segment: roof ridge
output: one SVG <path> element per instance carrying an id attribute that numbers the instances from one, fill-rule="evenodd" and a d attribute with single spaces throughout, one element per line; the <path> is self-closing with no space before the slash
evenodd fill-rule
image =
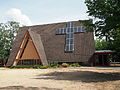
<path id="1" fill-rule="evenodd" d="M 41 24 L 28 26 L 22 26 L 25 27 L 33 27 L 40 26 L 49 25 L 60 24 L 70 22 L 78 22 L 79 20 L 75 21 L 69 21 L 61 22 L 57 23 L 59 22 L 51 23 Z M 21 28 L 22 28 L 22 27 L 21 26 Z"/>

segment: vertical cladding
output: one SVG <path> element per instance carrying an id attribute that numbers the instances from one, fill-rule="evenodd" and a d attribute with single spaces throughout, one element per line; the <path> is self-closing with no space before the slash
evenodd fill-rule
<path id="1" fill-rule="evenodd" d="M 51 61 L 67 62 L 81 62 L 88 61 L 89 57 L 91 57 L 91 56 L 94 52 L 94 45 L 93 47 L 94 40 L 90 39 L 93 38 L 93 34 L 92 33 L 94 32 L 89 32 L 76 34 L 74 35 L 75 37 L 74 36 L 75 42 L 74 41 L 75 45 L 75 51 L 72 53 L 66 53 L 64 52 L 65 44 L 65 35 L 56 35 L 55 33 L 56 29 L 60 28 L 64 28 L 66 27 L 66 23 L 60 23 L 62 24 L 58 24 L 46 26 L 47 27 L 43 29 L 45 30 L 41 33 L 39 34 L 42 34 L 41 39 L 42 39 L 46 54 L 48 60 Z M 77 23 L 76 21 L 75 26 L 79 26 L 81 25 L 78 21 Z"/>
<path id="2" fill-rule="evenodd" d="M 43 46 L 48 62 L 50 61 L 67 62 L 85 62 L 89 60 L 89 59 L 93 54 L 95 49 L 94 48 L 94 39 L 93 32 L 89 32 L 81 33 L 74 34 L 74 38 L 75 50 L 73 53 L 66 53 L 64 52 L 65 44 L 65 35 L 56 35 L 55 32 L 58 28 L 66 28 L 66 23 L 64 22 L 65 23 L 61 23 L 51 24 L 43 25 L 31 26 L 31 31 L 32 31 L 38 34 L 39 36 L 40 34 L 42 45 L 43 43 Z M 15 42 L 14 40 L 14 44 L 11 52 L 10 57 L 7 64 L 9 65 L 12 64 L 12 63 L 16 56 L 14 55 L 16 55 L 23 38 L 26 31 L 29 27 L 24 27 L 26 28 L 22 28 L 22 30 L 20 30 L 17 36 Z M 82 26 L 82 24 L 78 21 L 73 22 L 76 23 L 73 25 L 78 26 Z"/>

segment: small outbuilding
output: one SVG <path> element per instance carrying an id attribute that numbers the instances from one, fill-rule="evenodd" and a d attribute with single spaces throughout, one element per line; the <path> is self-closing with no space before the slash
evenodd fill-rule
<path id="1" fill-rule="evenodd" d="M 111 50 L 97 50 L 96 52 L 95 50 L 93 62 L 93 66 L 109 66 L 110 64 L 110 55 L 114 52 Z"/>

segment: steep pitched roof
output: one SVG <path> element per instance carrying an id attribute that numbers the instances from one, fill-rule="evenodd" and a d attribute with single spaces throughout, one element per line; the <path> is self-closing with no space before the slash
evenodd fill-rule
<path id="1" fill-rule="evenodd" d="M 40 35 L 34 32 L 29 29 L 28 31 L 30 35 L 35 46 L 40 57 L 41 61 L 43 65 L 48 65 L 47 59 L 46 56 L 44 49 L 44 47 L 42 43 Z"/>
<path id="2" fill-rule="evenodd" d="M 75 51 L 72 53 L 64 53 L 65 37 L 67 36 L 63 35 L 56 35 L 55 32 L 57 29 L 62 28 L 66 28 L 66 23 L 68 22 L 64 22 L 62 23 L 57 23 L 51 24 L 39 25 L 23 27 L 19 30 L 15 40 L 13 44 L 13 45 L 10 56 L 8 60 L 7 66 L 8 66 L 12 65 L 18 52 L 18 51 L 23 39 L 26 32 L 29 31 L 30 34 L 37 50 L 39 54 L 40 58 L 42 58 L 42 63 L 45 65 L 47 65 L 47 60 L 48 62 L 50 61 L 67 62 L 81 62 L 86 61 L 91 57 L 95 50 L 94 47 L 94 39 L 93 32 L 88 32 L 77 34 L 74 35 L 75 39 L 74 41 L 75 45 Z M 77 21 L 73 21 L 75 24 L 75 26 L 82 26 L 83 24 L 81 22 Z"/>
<path id="3" fill-rule="evenodd" d="M 23 40 L 25 34 L 28 28 L 27 28 L 23 30 L 19 30 L 17 34 L 16 38 L 13 43 L 12 48 L 11 52 L 10 50 L 10 55 L 7 63 L 6 66 L 11 66 L 13 63 L 17 55 L 17 53 L 19 50 L 21 44 Z"/>

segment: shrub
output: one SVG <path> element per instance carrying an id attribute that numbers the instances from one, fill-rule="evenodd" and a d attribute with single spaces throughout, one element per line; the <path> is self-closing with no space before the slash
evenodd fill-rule
<path id="1" fill-rule="evenodd" d="M 35 65 L 31 65 L 33 66 L 12 66 L 9 68 L 28 68 L 41 69 L 47 69 L 49 66 Z"/>
<path id="2" fill-rule="evenodd" d="M 56 67 L 54 68 L 58 67 L 59 67 L 59 66 L 58 62 L 50 62 L 49 65 L 51 67 Z"/>
<path id="3" fill-rule="evenodd" d="M 41 65 L 33 65 L 33 68 L 38 69 L 42 68 L 41 67 Z"/>
<path id="4" fill-rule="evenodd" d="M 14 66 L 9 66 L 9 68 L 14 68 Z"/>
<path id="5" fill-rule="evenodd" d="M 79 63 L 74 63 L 69 66 L 71 67 L 80 67 Z"/>
<path id="6" fill-rule="evenodd" d="M 64 67 L 68 67 L 70 65 L 66 63 L 62 63 L 63 68 Z"/>
<path id="7" fill-rule="evenodd" d="M 33 68 L 33 66 L 12 66 L 9 68 Z"/>
<path id="8" fill-rule="evenodd" d="M 40 69 L 46 69 L 50 66 L 41 66 Z"/>
<path id="9" fill-rule="evenodd" d="M 0 64 L 0 67 L 4 67 L 4 65 Z"/>

